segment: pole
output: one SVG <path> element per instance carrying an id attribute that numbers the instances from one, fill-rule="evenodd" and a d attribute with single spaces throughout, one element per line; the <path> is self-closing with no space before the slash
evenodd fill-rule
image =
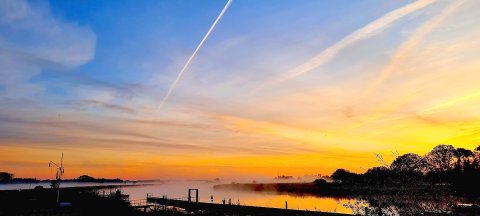
<path id="1" fill-rule="evenodd" d="M 60 184 L 61 178 L 63 174 L 63 158 L 64 156 L 62 151 L 61 162 L 61 164 L 59 169 L 59 173 L 57 181 L 58 181 L 57 196 L 57 203 L 59 203 L 60 191 Z"/>

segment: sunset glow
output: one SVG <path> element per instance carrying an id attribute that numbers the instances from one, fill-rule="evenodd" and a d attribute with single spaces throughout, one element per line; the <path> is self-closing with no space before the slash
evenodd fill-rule
<path id="1" fill-rule="evenodd" d="M 0 3 L 0 170 L 13 173 L 19 177 L 52 178 L 54 171 L 47 166 L 50 160 L 59 160 L 62 151 L 65 155 L 65 178 L 74 178 L 84 174 L 99 177 L 133 179 L 222 179 L 242 180 L 269 179 L 279 175 L 303 176 L 316 174 L 329 175 L 339 167 L 359 173 L 379 164 L 374 154 L 381 154 L 387 162 L 391 162 L 396 152 L 424 154 L 440 143 L 472 149 L 480 143 L 480 1 L 472 0 L 447 1 L 308 1 L 304 0 L 260 1 L 238 0 L 232 3 L 162 106 L 161 102 L 178 73 L 225 5 L 226 1 L 108 1 L 41 1 L 7 0 Z M 329 203 L 334 208 L 338 203 Z"/>

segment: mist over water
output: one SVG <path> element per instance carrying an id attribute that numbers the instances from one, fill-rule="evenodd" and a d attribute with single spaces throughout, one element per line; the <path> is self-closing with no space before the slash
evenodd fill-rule
<path id="1" fill-rule="evenodd" d="M 37 186 L 41 186 L 45 188 L 50 188 L 52 183 L 48 182 L 39 182 L 37 183 L 18 183 L 4 184 L 0 184 L 0 190 L 20 190 L 33 189 Z M 100 183 L 80 182 L 62 182 L 60 185 L 61 188 L 74 187 L 81 187 L 96 186 L 100 186 L 105 185 L 103 186 L 110 185 L 125 185 L 125 183 Z"/>
<path id="2" fill-rule="evenodd" d="M 263 192 L 223 190 L 214 190 L 213 187 L 219 184 L 224 184 L 228 182 L 183 181 L 167 181 L 163 182 L 154 182 L 150 184 L 134 186 L 130 186 L 120 187 L 122 192 L 130 195 L 130 200 L 146 199 L 147 195 L 157 197 L 161 197 L 166 194 L 167 198 L 176 199 L 182 199 L 186 200 L 188 195 L 188 189 L 199 189 L 199 201 L 211 203 L 211 195 L 214 203 L 221 203 L 224 198 L 227 204 L 230 199 L 232 204 L 248 205 L 253 206 L 259 206 L 279 208 L 285 208 L 285 201 L 288 201 L 288 209 L 298 209 L 315 211 L 324 211 L 333 212 L 352 213 L 352 209 L 346 208 L 343 204 L 356 201 L 353 199 L 349 199 L 311 196 L 296 196 L 288 194 L 280 194 L 272 192 Z M 46 183 L 26 184 L 8 184 L 0 185 L 0 190 L 27 189 L 31 189 L 38 185 L 49 188 L 51 183 L 45 182 Z M 114 185 L 110 183 L 101 184 L 97 183 L 77 183 L 70 182 L 66 183 L 62 183 L 60 187 L 92 186 L 97 185 Z M 99 193 L 108 193 L 117 189 L 105 189 Z M 124 185 L 124 183 L 119 183 L 118 185 Z"/>
<path id="3" fill-rule="evenodd" d="M 285 201 L 287 201 L 289 209 L 317 210 L 335 212 L 351 213 L 351 210 L 342 205 L 355 200 L 349 199 L 308 196 L 295 196 L 287 194 L 279 194 L 272 192 L 235 191 L 229 190 L 214 190 L 213 186 L 217 185 L 222 183 L 214 182 L 190 181 L 168 181 L 160 184 L 132 187 L 125 187 L 121 190 L 130 195 L 130 199 L 145 199 L 148 192 L 149 196 L 161 197 L 165 195 L 169 198 L 187 199 L 188 193 L 188 189 L 199 189 L 199 202 L 210 202 L 213 195 L 213 203 L 221 203 L 224 198 L 227 204 L 230 199 L 232 204 L 248 205 L 255 206 L 261 206 L 279 208 L 285 208 Z"/>

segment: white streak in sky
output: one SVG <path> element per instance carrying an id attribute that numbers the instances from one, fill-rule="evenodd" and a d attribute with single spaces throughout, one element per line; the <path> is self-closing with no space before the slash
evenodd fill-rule
<path id="1" fill-rule="evenodd" d="M 434 2 L 434 0 L 419 0 L 400 8 L 390 12 L 345 37 L 340 41 L 329 47 L 313 58 L 289 71 L 277 79 L 273 80 L 272 84 L 282 82 L 302 75 L 331 61 L 337 54 L 341 50 L 361 40 L 371 37 L 387 28 L 395 22 L 403 17 L 427 6 Z"/>
<path id="2" fill-rule="evenodd" d="M 229 7 L 233 0 L 228 0 L 228 1 L 214 22 L 194 51 L 178 74 L 176 78 L 169 88 L 166 94 L 162 100 L 159 106 L 160 109 L 166 101 L 170 96 L 172 92 L 183 75 L 186 70 L 189 66 L 199 50 L 207 39 L 215 27 L 226 11 Z"/>
<path id="3" fill-rule="evenodd" d="M 374 81 L 370 83 L 366 90 L 361 97 L 362 98 L 366 97 L 377 90 L 380 85 L 384 82 L 396 71 L 401 67 L 406 58 L 410 56 L 415 49 L 424 39 L 424 38 L 434 30 L 463 3 L 463 1 L 458 0 L 452 1 L 452 3 L 438 15 L 433 18 L 424 24 L 414 32 L 414 34 L 405 42 L 401 46 L 395 53 L 392 57 L 390 61 L 383 69 L 378 76 Z"/>

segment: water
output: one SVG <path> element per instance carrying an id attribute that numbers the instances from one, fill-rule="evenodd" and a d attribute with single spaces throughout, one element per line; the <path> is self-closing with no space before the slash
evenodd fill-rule
<path id="1" fill-rule="evenodd" d="M 381 204 L 382 210 L 386 210 L 393 213 L 390 215 L 404 215 L 405 212 L 411 214 L 415 211 L 414 215 L 425 212 L 446 212 L 451 211 L 452 206 L 459 203 L 467 203 L 480 204 L 480 199 L 471 200 L 471 198 L 453 196 L 447 193 L 438 193 L 422 196 L 422 194 L 411 195 L 407 194 L 379 195 L 373 195 L 362 198 L 365 200 L 343 198 L 321 197 L 306 195 L 279 194 L 272 192 L 267 192 L 228 190 L 214 190 L 213 185 L 222 184 L 217 182 L 187 181 L 165 181 L 167 182 L 149 183 L 148 185 L 122 186 L 126 183 L 78 183 L 72 182 L 62 183 L 60 187 L 79 187 L 84 186 L 119 185 L 121 190 L 125 193 L 130 195 L 130 200 L 137 200 L 146 199 L 148 192 L 149 196 L 161 197 L 165 195 L 169 198 L 186 200 L 188 195 L 188 189 L 199 189 L 199 202 L 211 202 L 211 195 L 214 203 L 222 203 L 223 199 L 234 204 L 280 208 L 285 208 L 285 203 L 287 200 L 289 209 L 293 209 L 328 212 L 349 213 L 361 213 L 366 206 L 373 207 L 369 203 L 374 203 Z M 0 190 L 31 189 L 39 185 L 46 188 L 50 187 L 49 181 L 44 183 L 24 184 L 0 184 Z M 104 189 L 105 193 L 112 192 L 118 189 Z M 349 204 L 353 204 L 351 208 L 344 206 Z"/>
<path id="2" fill-rule="evenodd" d="M 130 187 L 123 187 L 122 191 L 130 195 L 130 200 L 141 199 L 145 199 L 148 192 L 149 196 L 161 197 L 166 194 L 167 198 L 187 199 L 188 195 L 188 189 L 199 189 L 199 202 L 210 202 L 213 195 L 213 203 L 221 203 L 224 198 L 227 204 L 230 199 L 232 204 L 270 207 L 281 208 L 285 208 L 285 203 L 287 200 L 289 209 L 295 209 L 317 211 L 351 213 L 351 209 L 346 208 L 342 205 L 354 200 L 346 199 L 309 196 L 297 196 L 265 192 L 244 191 L 222 190 L 214 190 L 213 186 L 220 183 L 208 183 L 196 181 L 178 181 L 174 182 L 166 182 L 162 184 Z"/>
<path id="3" fill-rule="evenodd" d="M 293 209 L 317 211 L 347 213 L 352 213 L 351 209 L 344 207 L 348 202 L 352 202 L 355 200 L 349 199 L 322 197 L 308 196 L 298 196 L 265 192 L 241 191 L 219 190 L 214 190 L 213 186 L 220 183 L 210 183 L 199 181 L 166 181 L 168 182 L 158 183 L 128 187 L 120 187 L 123 192 L 130 195 L 130 200 L 145 199 L 148 192 L 149 196 L 161 197 L 165 195 L 169 198 L 187 199 L 189 188 L 194 189 L 199 189 L 199 202 L 211 202 L 211 195 L 214 203 L 221 203 L 224 198 L 228 204 L 230 199 L 232 204 L 236 204 L 256 206 L 272 207 L 279 208 L 285 208 L 285 201 L 288 201 L 288 209 Z M 25 189 L 33 189 L 35 186 L 40 185 L 46 188 L 50 187 L 50 183 L 46 182 L 45 183 L 25 184 L 8 184 L 0 185 L 0 190 Z M 60 187 L 96 186 L 94 185 L 112 185 L 112 183 L 79 183 L 70 182 L 66 183 L 62 183 Z M 113 191 L 116 189 L 106 189 L 106 192 Z M 122 182 L 116 185 L 123 185 Z"/>
<path id="4" fill-rule="evenodd" d="M 50 188 L 51 184 L 50 182 L 41 182 L 39 183 L 20 183 L 4 184 L 0 184 L 0 190 L 16 190 L 33 189 L 37 186 L 41 186 L 45 188 Z M 61 185 L 62 188 L 73 187 L 81 187 L 92 186 L 111 185 L 125 185 L 125 183 L 93 183 L 73 182 L 62 182 Z"/>

